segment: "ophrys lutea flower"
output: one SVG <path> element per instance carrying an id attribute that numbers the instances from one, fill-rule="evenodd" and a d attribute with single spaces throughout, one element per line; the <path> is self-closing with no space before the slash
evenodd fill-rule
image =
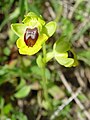
<path id="1" fill-rule="evenodd" d="M 12 30 L 17 34 L 19 38 L 16 43 L 18 48 L 19 48 L 19 53 L 21 54 L 28 55 L 32 55 L 38 52 L 42 47 L 43 43 L 47 41 L 49 37 L 51 37 L 54 33 L 56 29 L 56 22 L 52 21 L 46 24 L 44 20 L 43 20 L 41 16 L 37 16 L 35 13 L 31 12 L 27 14 L 22 22 L 23 23 L 16 23 L 11 25 Z"/>

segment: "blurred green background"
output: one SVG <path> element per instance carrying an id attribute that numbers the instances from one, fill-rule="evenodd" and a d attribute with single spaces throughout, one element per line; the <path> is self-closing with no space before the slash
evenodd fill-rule
<path id="1" fill-rule="evenodd" d="M 84 115 L 84 109 L 89 115 L 90 111 L 90 55 L 90 0 L 0 0 L 0 120 L 50 120 L 51 117 L 58 108 L 58 106 L 62 105 L 66 101 L 68 101 L 71 94 L 63 83 L 63 79 L 59 76 L 59 70 L 63 74 L 68 84 L 71 88 L 72 92 L 76 92 L 78 88 L 81 88 L 81 93 L 77 96 L 80 102 L 84 107 L 83 111 L 80 107 L 74 100 L 68 104 L 59 112 L 58 117 L 55 117 L 54 120 L 85 120 L 89 119 L 85 113 Z M 79 61 L 79 65 L 74 68 L 66 68 L 60 65 L 53 59 L 47 64 L 46 73 L 47 78 L 49 82 L 48 87 L 49 101 L 45 101 L 42 96 L 43 92 L 42 87 L 42 78 L 41 72 L 36 63 L 36 58 L 41 52 L 40 50 L 36 55 L 32 56 L 28 56 L 20 55 L 16 46 L 16 41 L 18 37 L 14 34 L 10 27 L 11 24 L 14 23 L 21 22 L 26 14 L 31 11 L 36 13 L 38 15 L 42 15 L 46 22 L 48 22 L 55 19 L 57 22 L 57 28 L 56 32 L 47 42 L 47 51 L 51 50 L 54 43 L 57 40 L 62 36 L 63 36 L 72 43 L 72 47 L 73 47 L 76 53 L 77 57 Z"/>

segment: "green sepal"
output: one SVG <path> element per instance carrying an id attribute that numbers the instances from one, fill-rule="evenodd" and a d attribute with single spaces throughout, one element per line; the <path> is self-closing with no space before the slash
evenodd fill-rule
<path id="1" fill-rule="evenodd" d="M 24 16 L 27 17 L 27 16 L 30 17 L 37 18 L 38 17 L 34 12 L 30 12 L 26 15 Z"/>
<path id="2" fill-rule="evenodd" d="M 70 42 L 67 40 L 68 39 L 62 36 L 59 40 L 56 41 L 55 46 L 55 50 L 58 52 L 63 53 L 69 50 L 70 50 Z"/>
<path id="3" fill-rule="evenodd" d="M 23 35 L 25 31 L 26 27 L 26 25 L 21 23 L 14 23 L 16 24 L 12 24 L 11 27 L 11 28 L 18 37 L 19 35 L 19 37 Z"/>
<path id="4" fill-rule="evenodd" d="M 36 19 L 39 17 L 35 14 L 36 13 L 30 12 L 26 15 L 25 16 L 25 17 L 22 22 L 24 23 L 28 23 L 29 22 L 31 18 Z"/>
<path id="5" fill-rule="evenodd" d="M 52 21 L 48 23 L 45 25 L 44 32 L 49 36 L 47 37 L 51 37 L 54 33 L 56 30 L 56 22 Z"/>
<path id="6" fill-rule="evenodd" d="M 33 12 L 29 12 L 25 17 L 22 22 L 26 24 L 30 23 L 30 21 L 31 19 L 36 20 L 42 25 L 46 24 L 45 23 L 44 19 L 43 21 L 41 14 L 40 16 L 38 16 L 34 13 Z"/>
<path id="7" fill-rule="evenodd" d="M 55 58 L 59 64 L 60 64 L 66 67 L 69 67 L 73 66 L 74 60 L 75 59 L 69 58 L 64 58 L 60 56 L 56 55 Z"/>

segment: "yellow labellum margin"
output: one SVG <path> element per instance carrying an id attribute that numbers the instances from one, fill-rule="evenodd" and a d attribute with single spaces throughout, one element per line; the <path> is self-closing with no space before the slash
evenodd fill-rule
<path id="1" fill-rule="evenodd" d="M 28 55 L 32 55 L 36 53 L 42 48 L 42 44 L 48 39 L 47 35 L 43 34 L 41 34 L 33 47 L 29 47 L 25 44 L 24 40 L 24 36 L 20 37 L 17 41 L 16 43 L 18 48 L 19 48 L 19 53 L 21 54 Z"/>

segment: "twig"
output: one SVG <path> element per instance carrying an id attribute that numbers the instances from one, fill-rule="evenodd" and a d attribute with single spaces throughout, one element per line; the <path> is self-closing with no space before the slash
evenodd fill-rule
<path id="1" fill-rule="evenodd" d="M 90 16 L 84 20 L 85 21 L 81 23 L 78 27 L 76 31 L 76 35 L 73 37 L 73 41 L 75 41 L 79 39 L 90 27 Z"/>
<path id="2" fill-rule="evenodd" d="M 84 40 L 84 36 L 81 36 L 80 40 L 79 38 L 79 42 L 83 48 L 87 50 L 88 48 L 88 47 L 85 42 Z"/>
<path id="3" fill-rule="evenodd" d="M 84 110 L 84 113 L 88 119 L 89 120 L 90 120 L 90 115 L 85 109 L 85 108 L 78 98 L 76 98 L 74 99 L 76 103 L 77 103 L 81 110 Z"/>
<path id="4" fill-rule="evenodd" d="M 60 112 L 62 110 L 74 99 L 77 97 L 81 90 L 81 88 L 79 88 L 76 93 L 73 94 L 65 103 L 58 107 L 58 108 L 51 117 L 51 119 L 49 120 L 53 120 L 57 115 L 58 117 L 58 115 Z"/>
<path id="5" fill-rule="evenodd" d="M 64 13 L 63 14 L 64 17 L 67 17 L 68 13 L 68 9 L 67 0 L 63 0 Z"/>
<path id="6" fill-rule="evenodd" d="M 49 3 L 50 2 L 46 2 L 45 4 L 47 7 L 50 14 L 53 19 L 55 19 L 56 16 L 55 13 Z"/>
<path id="7" fill-rule="evenodd" d="M 63 83 L 68 91 L 69 93 L 70 91 L 71 95 L 75 94 L 73 93 L 71 88 L 64 76 L 62 72 L 60 71 L 58 72 L 61 79 Z M 84 111 L 85 116 L 89 119 L 87 120 L 90 120 L 90 115 L 85 109 L 85 108 L 78 98 L 76 98 L 78 97 L 74 98 L 75 102 L 77 103 L 81 110 L 85 110 Z"/>
<path id="8" fill-rule="evenodd" d="M 68 16 L 69 19 L 72 19 L 74 13 L 79 5 L 82 1 L 80 0 L 76 0 L 76 2 L 74 6 L 73 7 L 72 12 L 71 10 Z"/>
<path id="9" fill-rule="evenodd" d="M 85 87 L 85 84 L 79 74 L 77 70 L 74 72 L 74 73 L 81 87 Z"/>

